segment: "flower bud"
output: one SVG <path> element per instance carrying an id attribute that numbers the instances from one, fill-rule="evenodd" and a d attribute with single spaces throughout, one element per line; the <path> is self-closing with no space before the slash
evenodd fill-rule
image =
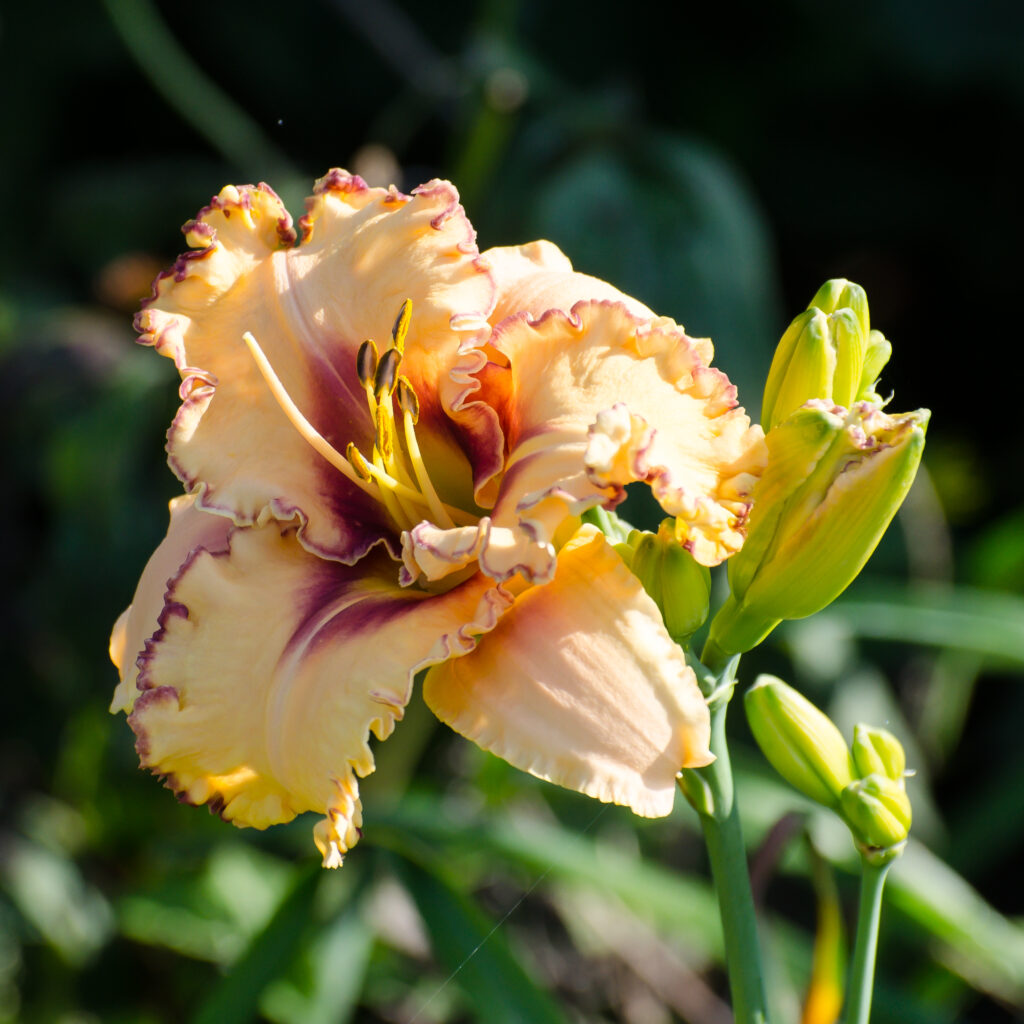
<path id="1" fill-rule="evenodd" d="M 843 279 L 827 281 L 817 292 L 807 310 L 794 319 L 778 344 L 767 380 L 762 405 L 762 423 L 769 431 L 809 400 L 822 399 L 847 408 L 857 401 L 874 397 L 874 385 L 892 350 L 880 332 L 871 330 L 867 296 L 860 286 Z"/>
<path id="2" fill-rule="evenodd" d="M 883 848 L 896 846 L 906 839 L 913 818 L 909 799 L 902 784 L 885 775 L 874 773 L 847 785 L 840 797 L 841 813 L 857 840 L 866 847 Z"/>
<path id="3" fill-rule="evenodd" d="M 762 674 L 747 692 L 744 701 L 747 718 L 756 741 L 769 762 L 794 787 L 813 800 L 833 809 L 838 809 L 841 795 L 853 780 L 851 755 L 846 743 L 837 728 L 827 716 L 794 689 L 776 677 Z"/>
<path id="4" fill-rule="evenodd" d="M 706 620 L 709 608 L 710 571 L 697 563 L 690 553 L 681 546 L 674 536 L 674 520 L 668 519 L 661 524 L 657 534 L 633 531 L 625 545 L 617 545 L 617 549 L 661 611 L 666 628 L 673 640 L 682 645 Z M 628 553 L 623 551 L 624 546 L 630 548 Z"/>
<path id="5" fill-rule="evenodd" d="M 875 774 L 882 775 L 903 785 L 906 768 L 906 756 L 901 743 L 894 735 L 884 729 L 857 723 L 854 728 L 852 754 L 857 774 L 862 778 Z"/>
<path id="6" fill-rule="evenodd" d="M 813 400 L 795 411 L 767 435 L 769 462 L 753 493 L 753 507 L 744 546 L 728 563 L 731 594 L 713 621 L 708 645 L 726 656 L 754 648 L 781 620 L 806 617 L 828 605 L 852 582 L 874 550 L 913 482 L 922 455 L 928 410 L 892 416 L 869 402 L 858 402 L 849 410 Z"/>

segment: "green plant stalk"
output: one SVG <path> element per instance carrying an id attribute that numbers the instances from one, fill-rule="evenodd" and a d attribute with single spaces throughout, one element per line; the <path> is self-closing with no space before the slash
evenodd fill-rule
<path id="1" fill-rule="evenodd" d="M 862 857 L 862 872 L 856 937 L 851 966 L 843 1024 L 868 1024 L 871 1008 L 880 916 L 884 884 L 891 862 L 874 863 L 866 857 Z"/>
<path id="2" fill-rule="evenodd" d="M 255 171 L 271 180 L 275 177 L 294 177 L 296 172 L 290 161 L 264 134 L 257 122 L 207 75 L 172 35 L 152 0 L 103 0 L 104 7 L 117 33 L 140 69 L 167 104 L 204 138 L 225 160 L 248 173 Z"/>
<path id="3" fill-rule="evenodd" d="M 708 852 L 722 923 L 726 964 L 736 1024 L 766 1024 L 768 1016 L 759 939 L 749 873 L 738 810 L 734 795 L 734 784 L 725 731 L 726 714 L 733 685 L 734 661 L 724 666 L 715 665 L 722 672 L 715 680 L 701 680 L 709 701 L 711 716 L 711 751 L 717 760 L 704 767 L 684 770 L 680 783 L 689 800 L 698 810 Z M 709 693 L 713 681 L 719 684 Z"/>

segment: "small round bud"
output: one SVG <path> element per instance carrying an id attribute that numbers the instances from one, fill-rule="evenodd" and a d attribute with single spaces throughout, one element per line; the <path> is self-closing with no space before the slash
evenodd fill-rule
<path id="1" fill-rule="evenodd" d="M 853 780 L 852 763 L 849 749 L 839 730 L 826 715 L 794 689 L 776 677 L 761 674 L 745 695 L 744 704 L 751 730 L 762 752 L 779 774 L 807 797 L 827 807 L 838 809 L 841 794 Z"/>
<path id="2" fill-rule="evenodd" d="M 854 781 L 843 790 L 840 800 L 841 814 L 857 840 L 865 846 L 875 848 L 884 848 L 896 846 L 906 840 L 912 820 L 912 813 L 909 799 L 902 784 L 883 774 L 871 774 L 864 778 Z"/>
<path id="3" fill-rule="evenodd" d="M 854 728 L 852 754 L 857 774 L 863 778 L 873 774 L 883 775 L 902 784 L 906 770 L 906 756 L 900 741 L 891 733 L 884 729 L 857 723 Z"/>

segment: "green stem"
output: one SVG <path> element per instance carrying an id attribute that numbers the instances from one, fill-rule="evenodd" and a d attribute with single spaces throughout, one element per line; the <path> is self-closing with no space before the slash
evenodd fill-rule
<path id="1" fill-rule="evenodd" d="M 710 694 L 711 728 L 710 748 L 716 759 L 707 767 L 684 770 L 681 784 L 691 803 L 698 809 L 705 838 L 722 921 L 726 963 L 736 1024 L 766 1024 L 768 1016 L 755 912 L 738 809 L 734 797 L 734 785 L 725 731 L 726 713 L 732 690 L 733 660 L 717 680 L 704 680 L 705 684 L 717 682 L 717 688 Z"/>
<path id="2" fill-rule="evenodd" d="M 884 883 L 891 862 L 877 864 L 862 857 L 862 874 L 859 903 L 857 932 L 851 965 L 846 1006 L 842 1024 L 868 1024 L 870 1016 L 880 916 Z"/>

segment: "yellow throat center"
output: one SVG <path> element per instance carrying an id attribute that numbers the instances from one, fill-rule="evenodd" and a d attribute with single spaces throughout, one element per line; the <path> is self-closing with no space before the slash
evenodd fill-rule
<path id="1" fill-rule="evenodd" d="M 292 400 L 254 336 L 246 331 L 243 339 L 279 407 L 304 440 L 330 464 L 354 484 L 383 505 L 400 530 L 408 530 L 426 518 L 442 528 L 475 524 L 476 518 L 441 501 L 426 469 L 415 432 L 420 404 L 411 383 L 399 373 L 413 304 L 406 298 L 395 321 L 389 346 L 381 356 L 372 340 L 365 340 L 359 348 L 356 359 L 357 376 L 364 390 L 371 418 L 375 425 L 376 435 L 371 457 L 367 457 L 351 442 L 343 456 L 317 431 Z M 394 415 L 397 403 L 400 420 Z"/>

